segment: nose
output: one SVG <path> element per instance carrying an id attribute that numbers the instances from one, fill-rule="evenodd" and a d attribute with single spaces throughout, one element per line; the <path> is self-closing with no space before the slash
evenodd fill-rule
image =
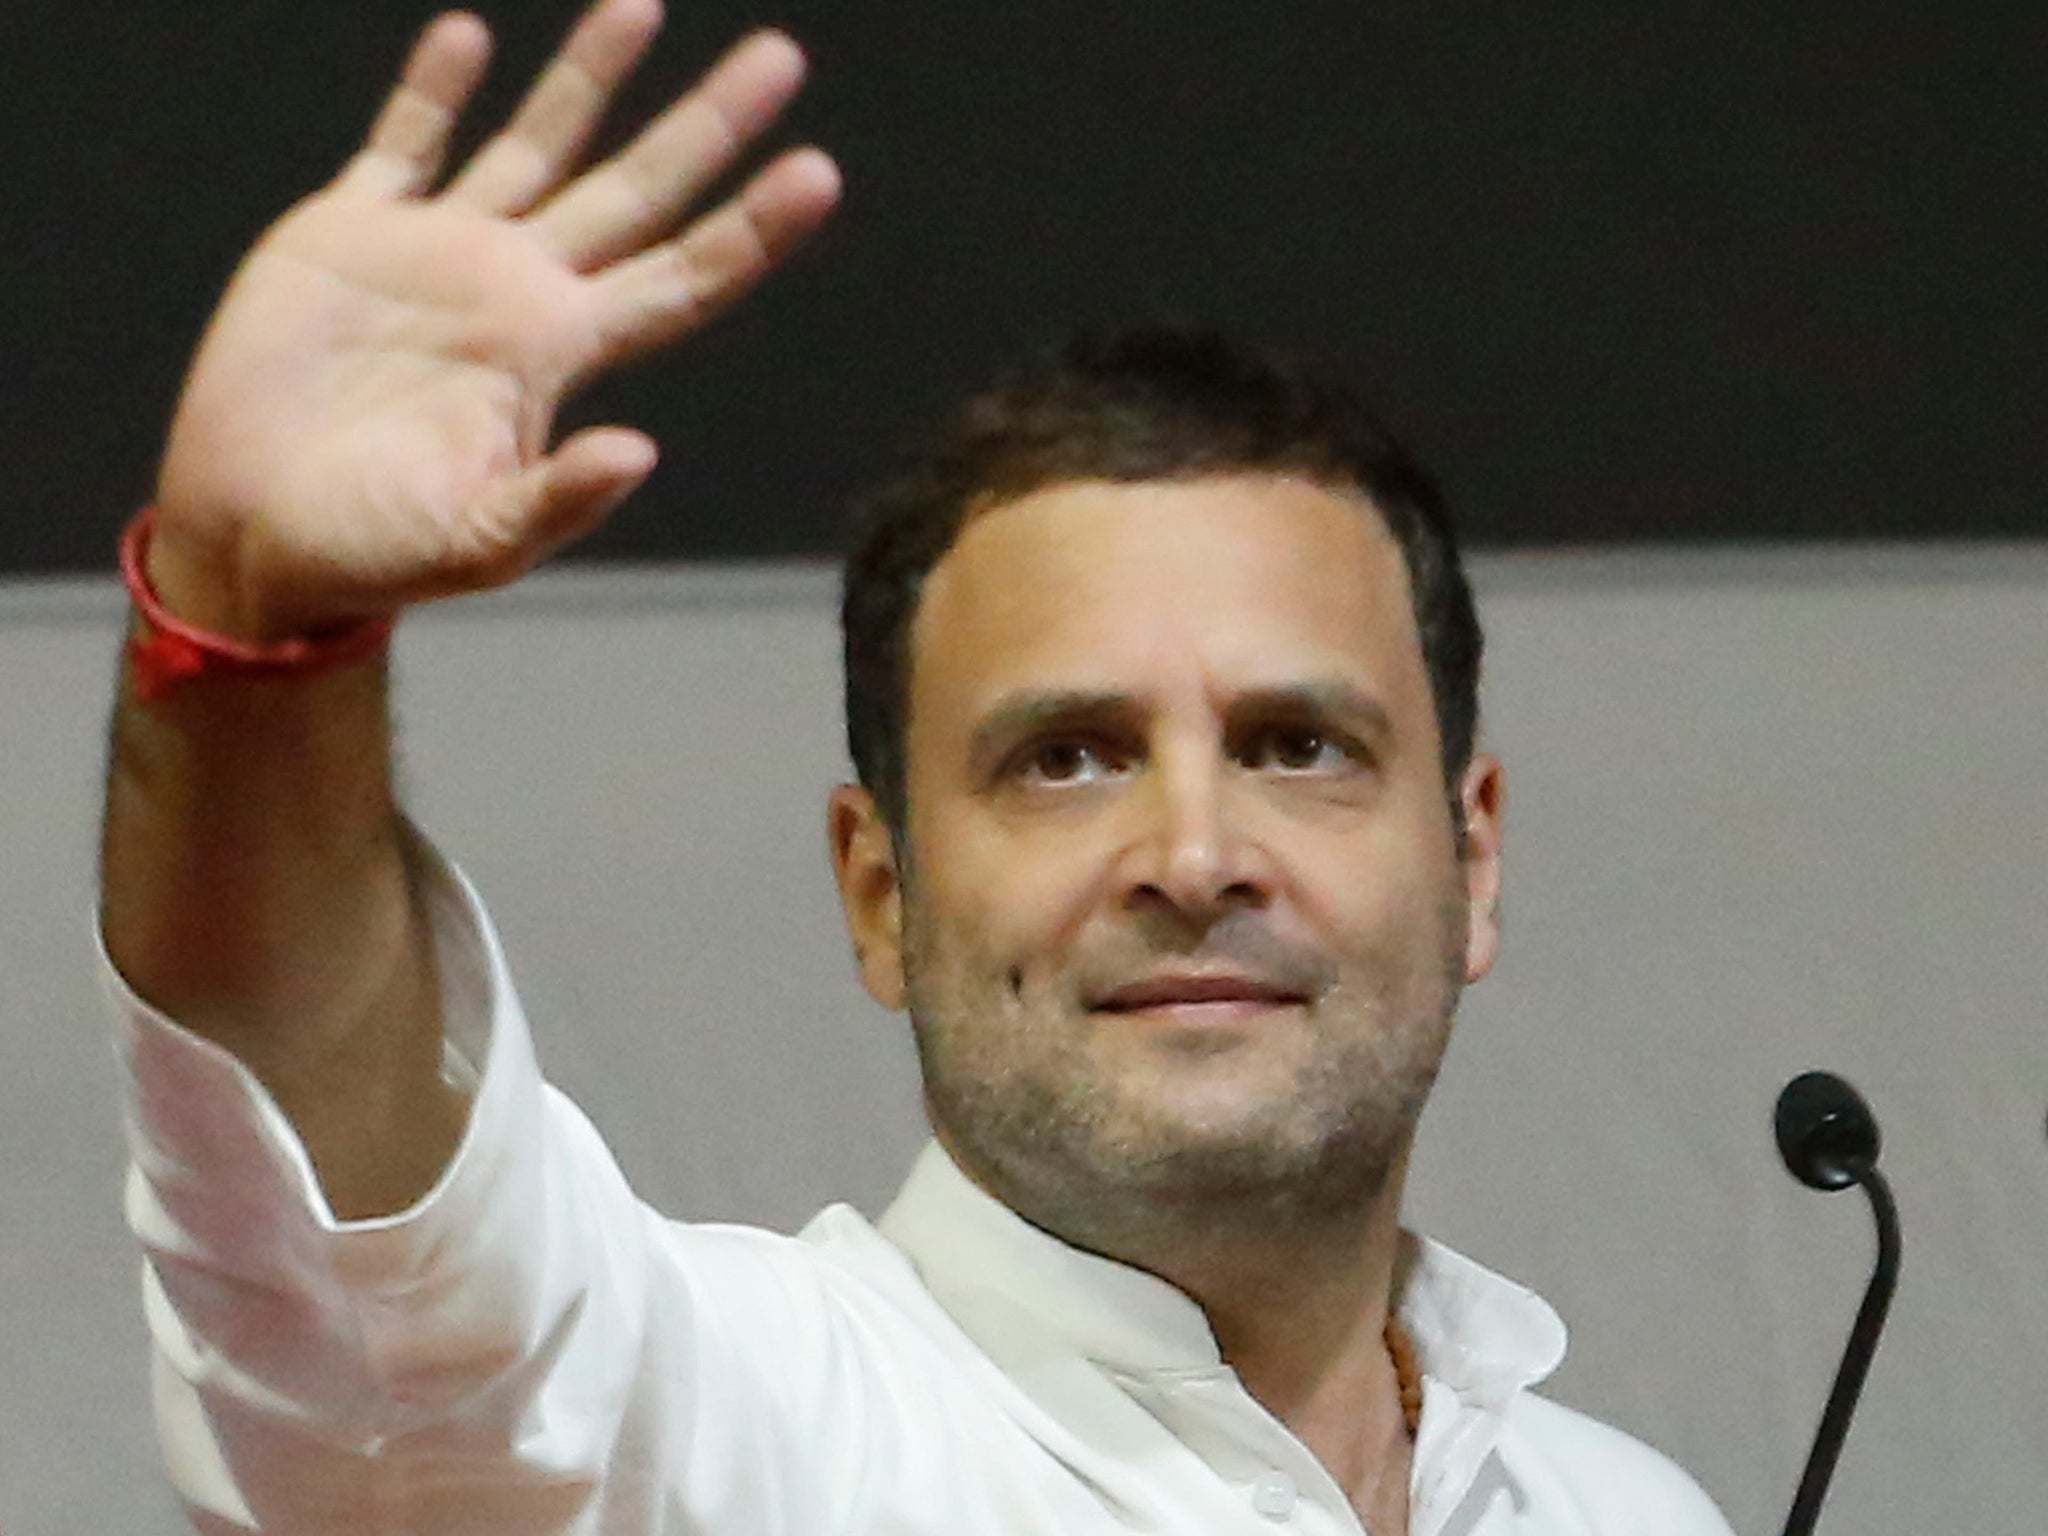
<path id="1" fill-rule="evenodd" d="M 1232 910 L 1265 906 L 1272 893 L 1272 868 L 1266 852 L 1246 830 L 1245 787 L 1235 782 L 1229 766 L 1210 750 L 1158 755 L 1137 802 L 1142 824 L 1135 830 L 1128 852 L 1125 879 L 1125 902 L 1136 908 L 1173 912 L 1193 924 L 1206 925 Z"/>

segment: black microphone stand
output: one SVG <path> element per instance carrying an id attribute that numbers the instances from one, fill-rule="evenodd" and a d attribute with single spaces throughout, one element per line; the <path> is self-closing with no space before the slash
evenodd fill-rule
<path id="1" fill-rule="evenodd" d="M 1886 1181 L 1874 1166 L 1858 1181 L 1869 1197 L 1877 1225 L 1878 1253 L 1874 1271 L 1857 1315 L 1784 1529 L 1784 1536 L 1810 1536 L 1831 1478 L 1896 1288 L 1900 1254 L 1900 1239 L 1895 1205 Z"/>
<path id="2" fill-rule="evenodd" d="M 1789 1171 L 1807 1186 L 1829 1192 L 1860 1184 L 1870 1199 L 1878 1233 L 1877 1260 L 1816 1433 L 1783 1536 L 1811 1536 L 1897 1286 L 1901 1246 L 1896 1207 L 1887 1183 L 1876 1166 L 1881 1141 L 1873 1114 L 1853 1087 L 1835 1075 L 1817 1071 L 1798 1076 L 1780 1093 L 1774 1124 L 1780 1152 Z"/>

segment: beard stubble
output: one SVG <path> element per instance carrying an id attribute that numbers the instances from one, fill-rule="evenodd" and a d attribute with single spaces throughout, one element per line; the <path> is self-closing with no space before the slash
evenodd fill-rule
<path id="1" fill-rule="evenodd" d="M 942 924 L 906 891 L 906 969 L 910 1010 L 933 1127 L 970 1176 L 1028 1221 L 1076 1246 L 1121 1259 L 1234 1233 L 1299 1236 L 1353 1222 L 1383 1196 L 1400 1168 L 1441 1062 L 1463 980 L 1466 910 L 1461 879 L 1443 891 L 1414 922 L 1352 953 L 1334 956 L 1278 939 L 1257 911 L 1230 914 L 1193 935 L 1136 924 L 1103 954 L 1081 957 L 1043 977 L 1006 962 L 967 923 Z M 1122 1071 L 1100 1071 L 1094 1031 L 1124 1027 L 1087 1009 L 1086 998 L 1175 961 L 1221 963 L 1313 993 L 1297 1017 L 1275 1022 L 1285 1040 L 1205 1035 L 1156 1047 L 1147 1071 L 1112 1053 Z M 1207 1075 L 1224 1090 L 1263 1075 L 1265 1088 L 1217 1115 L 1191 1108 L 1184 1082 Z"/>

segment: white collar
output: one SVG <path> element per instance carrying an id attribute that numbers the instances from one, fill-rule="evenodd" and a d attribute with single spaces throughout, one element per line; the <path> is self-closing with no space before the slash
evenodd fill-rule
<path id="1" fill-rule="evenodd" d="M 880 1232 L 909 1258 L 929 1290 L 980 1346 L 997 1355 L 1008 1353 L 976 1320 L 1024 1313 L 1074 1353 L 1122 1373 L 1213 1370 L 1223 1363 L 1205 1315 L 1187 1294 L 1145 1271 L 1074 1248 L 1030 1224 L 970 1181 L 935 1141 L 922 1150 L 898 1196 L 878 1222 Z M 1442 1382 L 1470 1406 L 1499 1411 L 1515 1393 L 1549 1376 L 1563 1359 L 1567 1334 L 1555 1311 L 1537 1295 L 1433 1241 L 1405 1232 L 1397 1280 L 1397 1311 L 1414 1344 L 1425 1377 Z"/>

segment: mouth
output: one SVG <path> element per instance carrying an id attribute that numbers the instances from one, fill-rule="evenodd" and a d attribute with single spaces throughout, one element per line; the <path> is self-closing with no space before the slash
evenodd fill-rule
<path id="1" fill-rule="evenodd" d="M 1307 1005 L 1310 995 L 1294 987 L 1243 974 L 1207 972 L 1158 975 L 1127 983 L 1104 992 L 1091 1005 L 1095 1012 L 1123 1015 L 1155 1015 L 1190 1024 L 1244 1021 L 1280 1009 Z"/>

